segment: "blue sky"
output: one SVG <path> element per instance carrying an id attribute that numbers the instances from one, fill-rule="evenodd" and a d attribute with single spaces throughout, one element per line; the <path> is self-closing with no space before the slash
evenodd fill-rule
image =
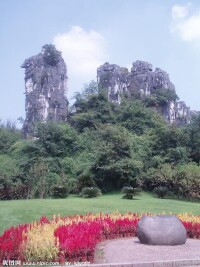
<path id="1" fill-rule="evenodd" d="M 0 80 L 0 119 L 4 121 L 8 119 L 15 121 L 20 116 L 25 117 L 24 72 L 20 67 L 24 60 L 39 53 L 44 44 L 54 43 L 57 49 L 61 51 L 67 65 L 69 78 L 67 95 L 69 99 L 89 81 L 96 78 L 96 68 L 107 61 L 122 66 L 131 67 L 132 62 L 139 60 L 149 61 L 154 67 L 159 67 L 168 72 L 171 80 L 175 85 L 177 93 L 181 99 L 193 110 L 200 110 L 199 104 L 200 96 L 200 1 L 156 0 L 27 0 L 0 0 Z"/>

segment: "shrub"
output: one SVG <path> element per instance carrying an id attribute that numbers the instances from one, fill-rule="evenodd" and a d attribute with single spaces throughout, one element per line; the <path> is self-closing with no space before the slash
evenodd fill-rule
<path id="1" fill-rule="evenodd" d="M 160 186 L 156 187 L 153 191 L 159 198 L 164 198 L 168 193 L 168 188 L 164 186 Z"/>
<path id="2" fill-rule="evenodd" d="M 168 164 L 164 164 L 160 165 L 157 169 L 153 168 L 148 169 L 147 173 L 143 177 L 143 183 L 145 188 L 149 190 L 153 190 L 156 188 L 159 188 L 159 194 L 162 196 L 157 196 L 162 197 L 163 193 L 162 191 L 167 191 L 163 188 L 167 188 L 168 190 L 167 194 L 170 193 L 179 198 L 193 199 L 200 200 L 200 166 L 193 163 L 189 163 L 175 166 Z M 155 193 L 157 194 L 157 189 L 156 189 Z"/>
<path id="3" fill-rule="evenodd" d="M 194 199 L 199 200 L 200 198 L 200 166 L 191 163 L 187 164 L 184 164 L 176 167 L 176 172 L 174 176 L 174 182 L 173 187 L 174 193 L 180 197 L 181 198 Z"/>
<path id="4" fill-rule="evenodd" d="M 63 198 L 67 197 L 69 192 L 68 191 L 67 187 L 63 186 L 55 185 L 54 187 L 53 185 L 51 192 L 52 190 L 52 197 L 55 198 Z"/>
<path id="5" fill-rule="evenodd" d="M 149 168 L 143 178 L 143 183 L 146 189 L 150 190 L 154 190 L 153 189 L 161 186 L 162 187 L 167 187 L 171 189 L 169 190 L 173 190 L 173 186 L 174 180 L 175 171 L 171 165 L 169 164 L 162 164 L 155 168 Z"/>
<path id="6" fill-rule="evenodd" d="M 123 197 L 125 199 L 133 199 L 133 197 L 139 193 L 139 189 L 138 188 L 134 188 L 130 186 L 124 186 L 122 189 L 122 194 L 124 194 Z"/>
<path id="7" fill-rule="evenodd" d="M 75 192 L 77 193 L 81 193 L 81 191 L 85 188 L 96 188 L 96 185 L 93 178 L 91 176 L 82 174 L 82 175 L 79 176 L 77 180 L 77 183 L 75 188 Z"/>
<path id="8" fill-rule="evenodd" d="M 0 200 L 5 200 L 18 199 L 22 199 L 27 198 L 28 186 L 21 184 L 14 184 L 9 187 L 0 187 Z"/>
<path id="9" fill-rule="evenodd" d="M 83 188 L 80 194 L 82 197 L 86 198 L 90 198 L 100 196 L 102 194 L 100 189 L 96 187 L 87 187 Z"/>

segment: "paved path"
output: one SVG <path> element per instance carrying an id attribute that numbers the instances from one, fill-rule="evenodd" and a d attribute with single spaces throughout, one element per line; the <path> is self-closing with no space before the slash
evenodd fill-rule
<path id="1" fill-rule="evenodd" d="M 111 240 L 100 243 L 97 247 L 95 255 L 95 263 L 103 264 L 116 263 L 124 263 L 155 262 L 163 262 L 163 264 L 153 265 L 151 266 L 171 266 L 171 261 L 174 261 L 173 266 L 200 266 L 200 240 L 191 239 L 187 239 L 186 244 L 177 246 L 155 246 L 145 245 L 140 243 L 137 238 L 127 238 L 125 239 L 121 239 Z M 177 261 L 177 264 L 174 262 Z"/>

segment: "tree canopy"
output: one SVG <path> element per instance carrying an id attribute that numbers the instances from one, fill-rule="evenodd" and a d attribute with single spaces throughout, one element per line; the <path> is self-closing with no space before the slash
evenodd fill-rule
<path id="1" fill-rule="evenodd" d="M 9 125 L 0 125 L 0 199 L 20 198 L 49 197 L 65 195 L 69 192 L 80 193 L 84 187 L 98 187 L 104 192 L 115 190 L 120 190 L 124 187 L 139 188 L 158 192 L 162 189 L 170 195 L 177 197 L 200 199 L 199 191 L 200 178 L 199 174 L 200 152 L 200 114 L 195 114 L 190 124 L 179 128 L 174 125 L 168 125 L 158 113 L 152 109 L 145 99 L 129 100 L 124 97 L 120 105 L 108 101 L 104 90 L 98 88 L 95 82 L 85 85 L 83 92 L 75 95 L 75 100 L 67 123 L 48 122 L 36 124 L 34 140 L 22 140 L 19 130 Z M 166 96 L 161 93 L 158 97 L 163 101 Z M 170 92 L 172 98 L 177 97 Z"/>

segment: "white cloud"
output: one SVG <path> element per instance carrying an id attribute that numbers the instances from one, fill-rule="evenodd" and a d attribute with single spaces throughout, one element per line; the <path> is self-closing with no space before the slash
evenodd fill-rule
<path id="1" fill-rule="evenodd" d="M 191 5 L 189 3 L 185 6 L 176 5 L 172 7 L 172 19 L 171 32 L 176 33 L 180 36 L 182 40 L 188 42 L 196 44 L 200 41 L 200 12 L 198 9 L 195 13 L 190 10 Z"/>
<path id="2" fill-rule="evenodd" d="M 179 19 L 184 18 L 188 15 L 189 11 L 190 4 L 188 3 L 186 6 L 176 5 L 175 4 L 172 8 L 172 18 L 175 19 Z"/>
<path id="3" fill-rule="evenodd" d="M 196 15 L 194 15 L 190 17 L 182 23 L 179 23 L 176 28 L 179 33 L 181 36 L 183 40 L 188 41 L 199 41 L 200 39 L 200 13 Z"/>
<path id="4" fill-rule="evenodd" d="M 66 63 L 68 70 L 69 81 L 71 86 L 79 84 L 79 86 L 86 82 L 90 81 L 92 79 L 96 79 L 96 70 L 99 65 L 103 64 L 106 60 L 106 56 L 105 41 L 103 36 L 99 33 L 93 30 L 89 31 L 85 31 L 85 30 L 78 26 L 72 26 L 70 31 L 62 34 L 60 34 L 54 37 L 54 43 L 57 49 L 62 52 L 62 55 Z"/>

